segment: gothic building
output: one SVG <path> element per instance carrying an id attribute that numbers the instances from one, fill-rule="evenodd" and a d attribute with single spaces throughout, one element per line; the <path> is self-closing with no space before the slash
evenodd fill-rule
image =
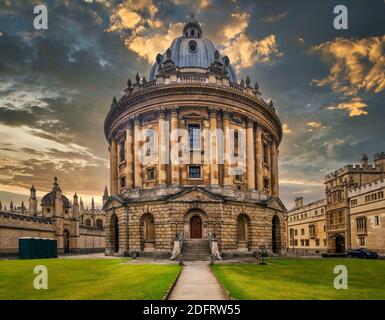
<path id="1" fill-rule="evenodd" d="M 272 102 L 267 102 L 262 98 L 257 82 L 253 87 L 249 78 L 239 82 L 228 57 L 220 54 L 211 41 L 205 38 L 200 24 L 192 17 L 183 30 L 183 34 L 174 40 L 166 52 L 157 56 L 148 78 L 137 75 L 134 82 L 128 80 L 124 95 L 118 101 L 115 97 L 105 120 L 105 135 L 109 145 L 110 159 L 110 187 L 111 195 L 103 208 L 106 212 L 106 255 L 141 254 L 168 256 L 173 248 L 173 241 L 176 236 L 183 237 L 186 248 L 196 247 L 201 249 L 214 237 L 223 256 L 242 253 L 249 254 L 264 247 L 272 254 L 279 254 L 285 247 L 284 206 L 279 198 L 278 165 L 278 147 L 282 138 L 282 126 Z"/>
<path id="2" fill-rule="evenodd" d="M 91 210 L 85 210 L 81 200 L 79 204 L 77 193 L 74 194 L 72 203 L 63 193 L 56 177 L 55 177 L 51 191 L 42 197 L 41 202 L 41 211 L 38 210 L 38 199 L 36 193 L 36 189 L 33 185 L 30 190 L 29 209 L 25 208 L 24 203 L 18 208 L 11 202 L 8 210 L 0 204 L 0 256 L 12 256 L 18 254 L 18 239 L 22 237 L 30 237 L 49 238 L 57 240 L 57 245 L 58 253 L 97 252 L 104 251 L 105 246 L 104 241 L 104 223 L 105 219 L 104 214 L 101 210 L 95 209 L 93 200 L 92 199 Z M 102 201 L 106 201 L 108 195 L 106 190 Z"/>
<path id="3" fill-rule="evenodd" d="M 384 195 L 385 187 L 385 152 L 374 154 L 374 163 L 370 164 L 366 154 L 362 155 L 361 163 L 356 165 L 347 165 L 325 176 L 325 198 L 308 204 L 303 205 L 302 196 L 297 199 L 295 208 L 289 210 L 287 215 L 288 239 L 288 251 L 303 254 L 319 254 L 325 252 L 343 254 L 352 249 L 363 247 L 378 251 L 380 253 L 385 253 L 385 199 Z"/>

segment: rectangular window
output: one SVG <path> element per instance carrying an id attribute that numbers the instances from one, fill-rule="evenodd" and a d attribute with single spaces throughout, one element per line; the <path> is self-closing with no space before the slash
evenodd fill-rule
<path id="1" fill-rule="evenodd" d="M 147 179 L 148 181 L 152 181 L 156 180 L 156 169 L 154 168 L 149 168 L 147 171 Z"/>
<path id="2" fill-rule="evenodd" d="M 378 194 L 378 199 L 380 199 L 384 198 L 384 192 L 382 191 L 381 190 Z"/>
<path id="3" fill-rule="evenodd" d="M 298 246 L 298 240 L 296 238 L 295 242 L 295 246 Z"/>
<path id="4" fill-rule="evenodd" d="M 296 228 L 295 230 L 295 236 L 299 235 L 298 234 L 298 230 Z"/>
<path id="5" fill-rule="evenodd" d="M 302 228 L 301 231 L 301 235 L 304 235 L 305 233 L 305 229 Z"/>
<path id="6" fill-rule="evenodd" d="M 366 195 L 368 196 L 365 196 L 365 202 L 370 202 L 370 195 Z"/>
<path id="7" fill-rule="evenodd" d="M 192 165 L 188 167 L 188 175 L 190 179 L 200 179 L 201 177 L 201 166 L 196 166 Z"/>
<path id="8" fill-rule="evenodd" d="M 238 174 L 237 173 L 234 177 L 235 182 L 242 183 L 243 181 L 243 175 Z"/>
<path id="9" fill-rule="evenodd" d="M 124 176 L 120 178 L 120 187 L 121 189 L 126 187 L 126 179 Z"/>
<path id="10" fill-rule="evenodd" d="M 323 239 L 323 245 L 326 246 L 326 239 Z"/>
<path id="11" fill-rule="evenodd" d="M 351 199 L 351 206 L 353 206 L 357 205 L 357 199 L 353 199 L 352 201 Z"/>
<path id="12" fill-rule="evenodd" d="M 121 141 L 119 145 L 120 147 L 119 158 L 120 162 L 125 161 L 126 157 L 125 146 L 125 140 Z"/>
<path id="13" fill-rule="evenodd" d="M 375 216 L 374 223 L 375 221 L 374 225 L 375 223 L 375 226 L 379 226 L 380 223 L 379 216 Z"/>
<path id="14" fill-rule="evenodd" d="M 190 124 L 189 126 L 188 124 L 189 142 L 190 150 L 200 150 L 200 125 L 198 124 Z"/>
<path id="15" fill-rule="evenodd" d="M 320 246 L 320 240 L 318 239 L 316 239 L 316 246 Z"/>
<path id="16" fill-rule="evenodd" d="M 367 228 L 366 217 L 361 217 L 356 219 L 357 233 L 358 234 L 363 234 L 367 233 Z"/>
<path id="17" fill-rule="evenodd" d="M 301 246 L 304 246 L 304 239 L 301 239 Z"/>
<path id="18" fill-rule="evenodd" d="M 365 246 L 365 237 L 359 237 L 359 240 L 360 246 Z"/>
<path id="19" fill-rule="evenodd" d="M 309 239 L 306 239 L 305 241 L 307 247 L 308 245 L 309 247 L 310 243 Z"/>

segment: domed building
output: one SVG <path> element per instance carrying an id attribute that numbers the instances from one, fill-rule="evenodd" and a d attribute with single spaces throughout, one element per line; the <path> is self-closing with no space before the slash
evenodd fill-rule
<path id="1" fill-rule="evenodd" d="M 278 147 L 282 138 L 282 126 L 272 102 L 267 103 L 262 97 L 257 83 L 252 86 L 249 78 L 239 82 L 228 57 L 221 55 L 210 40 L 206 39 L 198 22 L 192 17 L 185 26 L 181 37 L 175 39 L 165 53 L 158 55 L 147 80 L 137 74 L 134 82 L 128 80 L 124 95 L 118 100 L 114 98 L 110 110 L 106 116 L 104 128 L 110 154 L 110 183 L 111 195 L 104 207 L 106 214 L 106 255 L 117 255 L 137 254 L 169 257 L 172 252 L 175 238 L 182 239 L 184 244 L 183 253 L 188 255 L 188 249 L 196 247 L 197 251 L 209 251 L 213 238 L 217 243 L 220 252 L 224 257 L 242 253 L 250 254 L 265 247 L 270 254 L 280 254 L 285 245 L 284 206 L 279 198 L 278 167 Z"/>

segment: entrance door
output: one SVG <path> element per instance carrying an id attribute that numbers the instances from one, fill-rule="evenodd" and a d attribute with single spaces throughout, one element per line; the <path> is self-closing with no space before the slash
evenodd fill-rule
<path id="1" fill-rule="evenodd" d="M 63 233 L 63 239 L 64 253 L 66 254 L 70 252 L 70 234 L 69 230 L 65 229 Z"/>
<path id="2" fill-rule="evenodd" d="M 194 216 L 191 218 L 190 225 L 190 237 L 193 239 L 202 238 L 202 224 L 201 220 L 199 216 Z"/>
<path id="3" fill-rule="evenodd" d="M 335 240 L 335 249 L 336 253 L 344 253 L 345 251 L 345 241 L 344 237 L 340 236 L 337 236 Z"/>

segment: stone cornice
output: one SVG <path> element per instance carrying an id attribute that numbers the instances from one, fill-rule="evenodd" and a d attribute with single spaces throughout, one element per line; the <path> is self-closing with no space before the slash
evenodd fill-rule
<path id="1" fill-rule="evenodd" d="M 270 108 L 266 102 L 256 97 L 235 90 L 228 87 L 222 87 L 211 85 L 189 84 L 169 84 L 167 85 L 159 85 L 146 90 L 139 91 L 135 94 L 131 96 L 122 98 L 117 105 L 109 111 L 106 117 L 104 125 L 105 136 L 108 140 L 114 121 L 120 117 L 122 113 L 140 103 L 153 98 L 166 96 L 172 94 L 183 94 L 187 93 L 196 94 L 204 94 L 213 95 L 243 103 L 261 112 L 270 120 L 277 130 L 279 143 L 282 138 L 282 125 L 276 113 Z"/>

